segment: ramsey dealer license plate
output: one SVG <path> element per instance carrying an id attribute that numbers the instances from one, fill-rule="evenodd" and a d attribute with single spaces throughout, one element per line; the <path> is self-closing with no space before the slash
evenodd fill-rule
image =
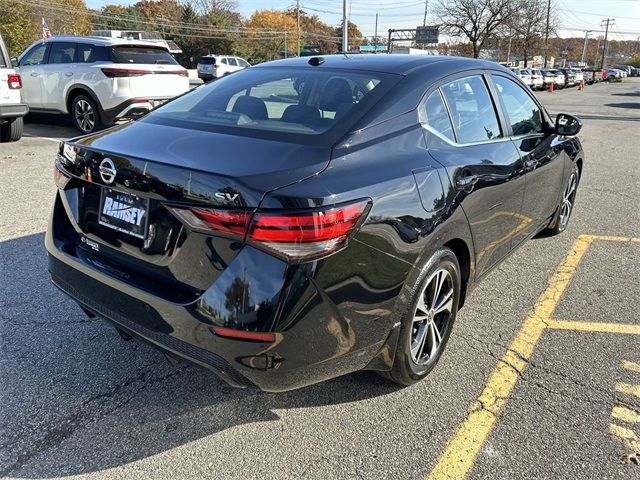
<path id="1" fill-rule="evenodd" d="M 103 188 L 101 196 L 99 220 L 100 225 L 110 228 L 137 238 L 144 239 L 146 230 L 149 202 L 149 200 L 133 195 L 121 192 L 108 188 Z"/>

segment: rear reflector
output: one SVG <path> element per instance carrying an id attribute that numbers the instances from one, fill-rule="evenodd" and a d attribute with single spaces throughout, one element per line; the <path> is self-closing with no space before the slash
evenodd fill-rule
<path id="1" fill-rule="evenodd" d="M 199 232 L 223 235 L 241 240 L 290 262 L 297 262 L 315 259 L 328 255 L 344 247 L 350 237 L 365 219 L 370 207 L 370 200 L 361 200 L 353 203 L 343 204 L 320 209 L 289 211 L 259 211 L 254 214 L 250 211 L 211 209 L 192 207 L 168 207 L 178 218 L 191 229 Z"/>
<path id="2" fill-rule="evenodd" d="M 22 87 L 22 83 L 21 78 L 19 74 L 9 74 L 8 77 L 8 88 L 11 89 L 21 89 Z"/>
<path id="3" fill-rule="evenodd" d="M 263 342 L 272 343 L 276 341 L 276 336 L 274 333 L 252 332 L 222 327 L 214 326 L 210 328 L 216 335 L 227 338 L 249 341 Z"/>

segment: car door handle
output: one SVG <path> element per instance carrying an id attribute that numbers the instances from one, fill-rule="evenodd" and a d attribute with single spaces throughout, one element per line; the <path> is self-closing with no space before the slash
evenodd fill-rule
<path id="1" fill-rule="evenodd" d="M 473 186 L 479 179 L 477 175 L 467 175 L 465 176 L 461 176 L 456 179 L 456 186 L 462 189 L 467 189 Z"/>
<path id="2" fill-rule="evenodd" d="M 69 77 L 73 76 L 73 72 L 65 72 L 65 76 Z"/>
<path id="3" fill-rule="evenodd" d="M 38 73 L 33 71 L 31 73 L 30 71 L 30 76 L 33 77 L 37 77 L 38 75 Z"/>

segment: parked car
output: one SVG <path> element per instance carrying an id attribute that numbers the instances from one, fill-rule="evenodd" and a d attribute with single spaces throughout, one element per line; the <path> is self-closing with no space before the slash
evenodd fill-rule
<path id="1" fill-rule="evenodd" d="M 562 72 L 565 78 L 564 86 L 569 87 L 575 86 L 576 84 L 576 76 L 575 71 L 574 73 L 572 69 L 566 68 L 561 68 L 563 69 L 558 69 L 558 71 Z"/>
<path id="2" fill-rule="evenodd" d="M 560 69 L 556 69 L 550 68 L 551 69 L 546 69 L 547 74 L 553 75 L 554 87 L 558 89 L 562 89 L 566 86 L 565 84 L 566 80 L 565 75 Z"/>
<path id="3" fill-rule="evenodd" d="M 543 78 L 543 88 L 548 89 L 550 84 L 553 82 L 555 84 L 556 79 L 556 75 L 554 71 L 551 69 L 543 69 L 539 70 L 541 71 Z"/>
<path id="4" fill-rule="evenodd" d="M 533 85 L 531 73 L 528 69 L 520 68 L 512 68 L 513 73 L 517 75 L 523 82 L 524 83 L 531 88 Z"/>
<path id="5" fill-rule="evenodd" d="M 544 82 L 543 75 L 540 69 L 530 69 L 532 82 L 532 88 L 535 90 L 540 90 L 544 88 Z"/>
<path id="6" fill-rule="evenodd" d="M 583 71 L 577 68 L 570 68 L 571 72 L 573 73 L 575 77 L 575 81 L 576 85 L 578 85 L 582 82 L 584 81 L 584 76 Z"/>
<path id="7" fill-rule="evenodd" d="M 85 313 L 111 321 L 124 338 L 138 337 L 160 348 L 172 359 L 183 358 L 211 369 L 234 386 L 255 385 L 268 392 L 293 389 L 361 369 L 381 370 L 390 380 L 407 385 L 422 379 L 435 367 L 448 341 L 458 311 L 476 284 L 528 239 L 543 231 L 555 236 L 567 228 L 585 156 L 577 135 L 582 125 L 577 118 L 560 112 L 553 123 L 542 104 L 518 77 L 498 64 L 472 58 L 397 55 L 303 57 L 261 64 L 196 89 L 152 111 L 140 120 L 62 143 L 56 159 L 56 199 L 45 241 L 52 283 L 80 304 Z"/>
<path id="8" fill-rule="evenodd" d="M 595 81 L 594 72 L 591 70 L 585 69 L 583 70 L 582 71 L 583 77 L 585 84 L 590 85 L 592 85 Z"/>
<path id="9" fill-rule="evenodd" d="M 207 55 L 209 56 L 202 57 L 197 66 L 198 77 L 205 81 L 216 79 L 251 66 L 245 59 L 233 56 L 217 55 Z"/>
<path id="10" fill-rule="evenodd" d="M 607 68 L 605 69 L 606 75 L 606 79 L 609 81 L 622 81 L 623 77 L 623 71 L 615 68 Z"/>
<path id="11" fill-rule="evenodd" d="M 22 137 L 23 131 L 23 118 L 28 112 L 28 106 L 21 101 L 20 91 L 22 87 L 22 81 L 20 76 L 12 67 L 9 53 L 0 32 L 0 142 L 9 142 L 18 140 Z"/>
<path id="12" fill-rule="evenodd" d="M 71 115 L 76 127 L 83 133 L 90 133 L 113 124 L 117 120 L 123 118 L 137 118 L 168 100 L 189 90 L 188 73 L 163 46 L 154 43 L 111 38 L 70 36 L 57 36 L 35 42 L 17 59 L 18 69 L 24 79 L 23 99 L 29 106 L 31 111 Z"/>

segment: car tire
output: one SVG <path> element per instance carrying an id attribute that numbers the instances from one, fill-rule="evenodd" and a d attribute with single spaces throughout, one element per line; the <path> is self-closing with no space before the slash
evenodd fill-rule
<path id="1" fill-rule="evenodd" d="M 73 122 L 77 129 L 81 131 L 84 134 L 92 133 L 103 128 L 100 116 L 100 111 L 94 100 L 87 95 L 81 94 L 75 97 L 72 101 L 70 110 Z"/>
<path id="2" fill-rule="evenodd" d="M 393 365 L 390 371 L 380 373 L 387 378 L 396 383 L 407 386 L 420 381 L 430 373 L 438 362 L 447 344 L 457 312 L 460 298 L 461 282 L 460 267 L 456 256 L 449 248 L 443 247 L 429 258 L 411 289 L 409 300 L 401 321 L 400 332 Z M 439 293 L 434 291 L 440 283 Z M 433 300 L 434 293 L 438 299 Z"/>
<path id="3" fill-rule="evenodd" d="M 562 197 L 555 216 L 548 228 L 542 232 L 547 236 L 554 236 L 563 232 L 568 225 L 573 209 L 580 178 L 580 171 L 577 165 L 574 164 L 571 172 L 563 190 Z"/>
<path id="4" fill-rule="evenodd" d="M 0 142 L 14 142 L 20 140 L 23 134 L 24 126 L 23 117 L 19 117 L 0 125 Z"/>

